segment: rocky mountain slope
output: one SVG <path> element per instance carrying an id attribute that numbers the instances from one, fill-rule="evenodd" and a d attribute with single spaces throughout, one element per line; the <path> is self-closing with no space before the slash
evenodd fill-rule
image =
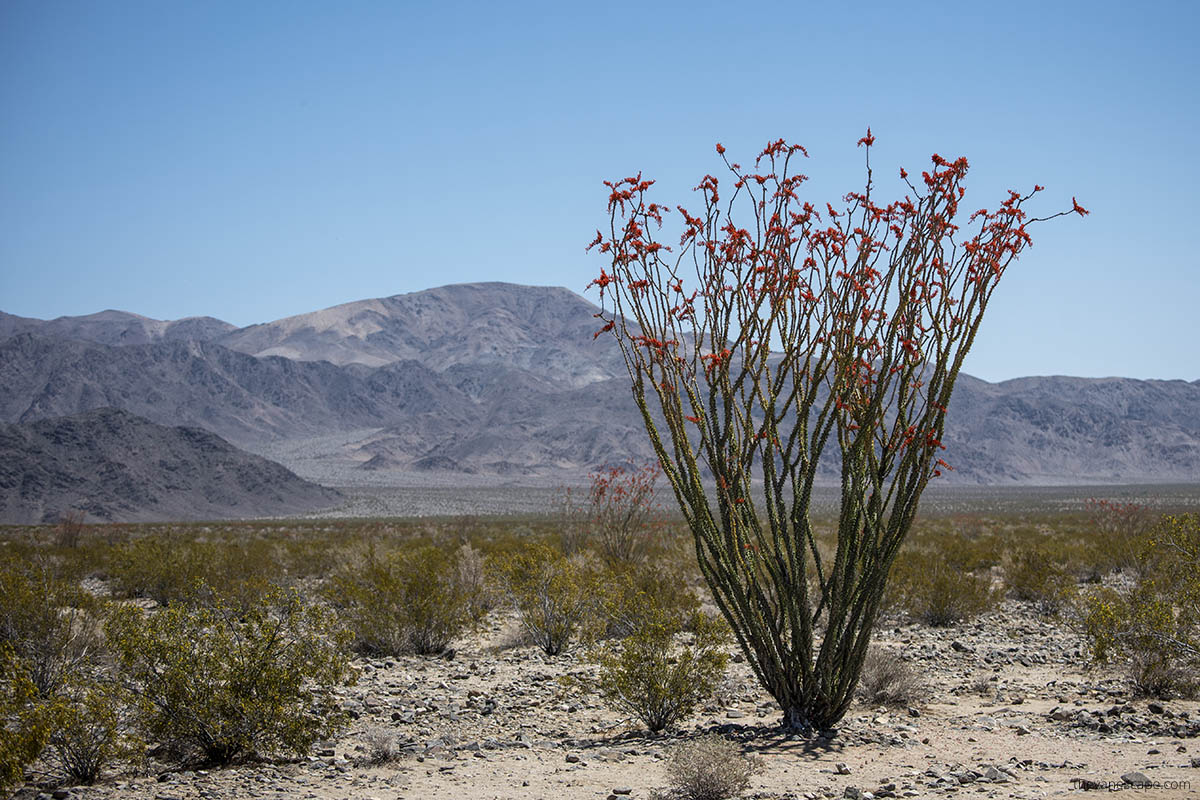
<path id="1" fill-rule="evenodd" d="M 259 356 L 279 355 L 303 361 L 326 360 L 336 364 L 356 363 L 375 366 L 411 359 L 438 371 L 465 364 L 517 368 L 573 388 L 626 373 L 617 347 L 607 340 L 596 343 L 592 337 L 598 325 L 592 315 L 598 310 L 584 298 L 564 288 L 519 286 L 505 283 L 479 283 L 448 286 L 403 295 L 359 301 L 234 331 L 217 340 L 225 347 Z"/>
<path id="2" fill-rule="evenodd" d="M 207 341 L 215 339 L 236 329 L 235 325 L 210 317 L 192 317 L 171 321 L 157 320 L 122 311 L 108 310 L 84 316 L 66 316 L 48 320 L 20 317 L 0 312 L 0 339 L 23 333 L 35 333 L 48 337 L 75 339 L 113 345 L 144 344 L 157 341 Z"/>
<path id="3" fill-rule="evenodd" d="M 337 504 L 340 493 L 303 480 L 274 462 L 242 452 L 212 433 L 195 427 L 165 427 L 116 409 L 101 409 L 82 414 L 20 425 L 0 424 L 0 522 L 21 524 L 53 521 L 70 510 L 84 511 L 92 519 L 124 521 L 248 518 L 305 512 Z"/>
<path id="4" fill-rule="evenodd" d="M 492 283 L 460 285 L 348 304 L 222 334 L 206 342 L 164 340 L 120 347 L 27 333 L 0 342 L 0 421 L 24 422 L 106 406 L 119 407 L 162 424 L 197 424 L 245 446 L 311 439 L 338 432 L 371 430 L 323 457 L 338 469 L 319 472 L 327 483 L 353 471 L 490 475 L 568 480 L 606 464 L 651 456 L 618 350 L 609 337 L 594 338 L 596 307 L 567 289 Z M 946 459 L 955 466 L 945 483 L 1000 484 L 1200 482 L 1200 382 L 1033 377 L 993 384 L 964 376 L 958 384 L 948 423 Z"/>

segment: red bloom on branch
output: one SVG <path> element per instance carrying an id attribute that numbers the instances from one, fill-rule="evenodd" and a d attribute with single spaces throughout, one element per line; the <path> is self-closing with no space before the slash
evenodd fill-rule
<path id="1" fill-rule="evenodd" d="M 725 152 L 725 147 L 720 143 L 716 143 L 716 149 L 717 153 L 723 155 Z"/>
<path id="2" fill-rule="evenodd" d="M 875 137 L 872 135 L 870 127 L 868 127 L 866 136 L 863 137 L 858 140 L 858 146 L 862 146 L 865 145 L 869 147 L 875 142 Z"/>
<path id="3" fill-rule="evenodd" d="M 1072 199 L 1073 207 L 1072 211 L 1078 214 L 1082 217 L 1087 215 L 1091 212 L 1081 206 L 1074 197 Z"/>

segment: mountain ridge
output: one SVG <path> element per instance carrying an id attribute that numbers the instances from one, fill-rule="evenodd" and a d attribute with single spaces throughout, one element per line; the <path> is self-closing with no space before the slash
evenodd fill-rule
<path id="1" fill-rule="evenodd" d="M 346 470 L 525 476 L 577 475 L 615 462 L 646 459 L 652 455 L 629 391 L 628 376 L 618 348 L 610 337 L 595 338 L 597 307 L 568 289 L 490 282 L 457 285 L 348 303 L 222 333 L 206 340 L 105 344 L 27 332 L 0 342 L 0 420 L 24 422 L 113 404 L 162 424 L 198 424 L 242 445 L 299 440 L 332 432 L 366 429 L 373 431 L 328 457 Z M 958 381 L 945 435 L 951 482 L 978 484 L 1093 482 L 1200 482 L 1200 381 L 1027 376 L 994 383 L 963 374 Z M 113 338 L 104 329 L 63 325 L 61 329 Z M 124 312 L 114 312 L 113 325 L 128 325 Z"/>

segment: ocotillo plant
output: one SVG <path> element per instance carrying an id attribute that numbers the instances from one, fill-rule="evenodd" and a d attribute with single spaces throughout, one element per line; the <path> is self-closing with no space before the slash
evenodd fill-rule
<path id="1" fill-rule="evenodd" d="M 698 214 L 652 202 L 646 196 L 653 182 L 639 175 L 610 183 L 608 232 L 599 231 L 591 244 L 610 260 L 593 284 L 601 290 L 601 333 L 611 332 L 620 344 L 647 432 L 692 533 L 700 568 L 757 677 L 782 707 L 786 727 L 803 731 L 826 728 L 841 718 L 850 704 L 892 563 L 908 531 L 927 483 L 949 466 L 940 458 L 944 423 L 954 383 L 1000 277 L 1031 240 L 1024 204 L 1044 188 L 1010 193 L 997 210 L 959 216 L 968 161 L 932 156 L 933 168 L 918 180 L 899 172 L 910 193 L 885 205 L 876 200 L 870 158 L 874 137 L 867 131 L 865 190 L 847 194 L 840 208 L 802 202 L 798 193 L 806 177 L 793 169 L 806 150 L 779 140 L 765 147 L 750 170 L 730 161 L 719 143 L 716 148 L 731 176 L 729 194 L 716 177 L 707 174 L 697 188 L 703 203 Z M 817 545 L 809 508 L 820 463 L 840 456 L 841 496 L 835 549 L 827 555 Z M 677 246 L 658 241 L 655 233 L 676 210 L 683 227 Z M 1089 213 L 1074 201 L 1073 209 L 1046 217 Z"/>

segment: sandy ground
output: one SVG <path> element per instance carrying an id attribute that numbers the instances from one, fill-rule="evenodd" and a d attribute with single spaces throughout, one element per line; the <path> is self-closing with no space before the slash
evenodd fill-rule
<path id="1" fill-rule="evenodd" d="M 560 678 L 592 669 L 574 653 L 549 658 L 532 646 L 511 645 L 515 623 L 510 614 L 494 613 L 485 627 L 457 643 L 453 659 L 418 657 L 359 661 L 360 681 L 346 692 L 346 706 L 356 718 L 349 731 L 300 760 L 183 772 L 152 763 L 143 775 L 113 774 L 100 785 L 58 791 L 62 797 L 180 800 L 223 798 L 376 798 L 645 798 L 669 786 L 664 761 L 675 747 L 704 732 L 718 731 L 761 759 L 762 768 L 746 796 L 760 798 L 879 797 L 959 797 L 1024 798 L 1091 796 L 1117 790 L 1136 798 L 1173 798 L 1200 795 L 1200 702 L 1175 700 L 1157 703 L 1131 696 L 1118 671 L 1088 667 L 1079 637 L 1011 602 L 1002 609 L 966 626 L 943 630 L 899 622 L 878 631 L 877 642 L 899 652 L 921 671 L 927 692 L 922 700 L 900 709 L 855 705 L 832 737 L 805 739 L 781 735 L 774 703 L 758 687 L 745 663 L 732 663 L 717 696 L 672 734 L 651 735 L 591 697 L 565 687 Z M 377 766 L 366 762 L 371 732 L 394 738 L 401 750 L 395 761 Z M 1153 785 L 1136 788 L 1121 778 L 1139 771 Z"/>

